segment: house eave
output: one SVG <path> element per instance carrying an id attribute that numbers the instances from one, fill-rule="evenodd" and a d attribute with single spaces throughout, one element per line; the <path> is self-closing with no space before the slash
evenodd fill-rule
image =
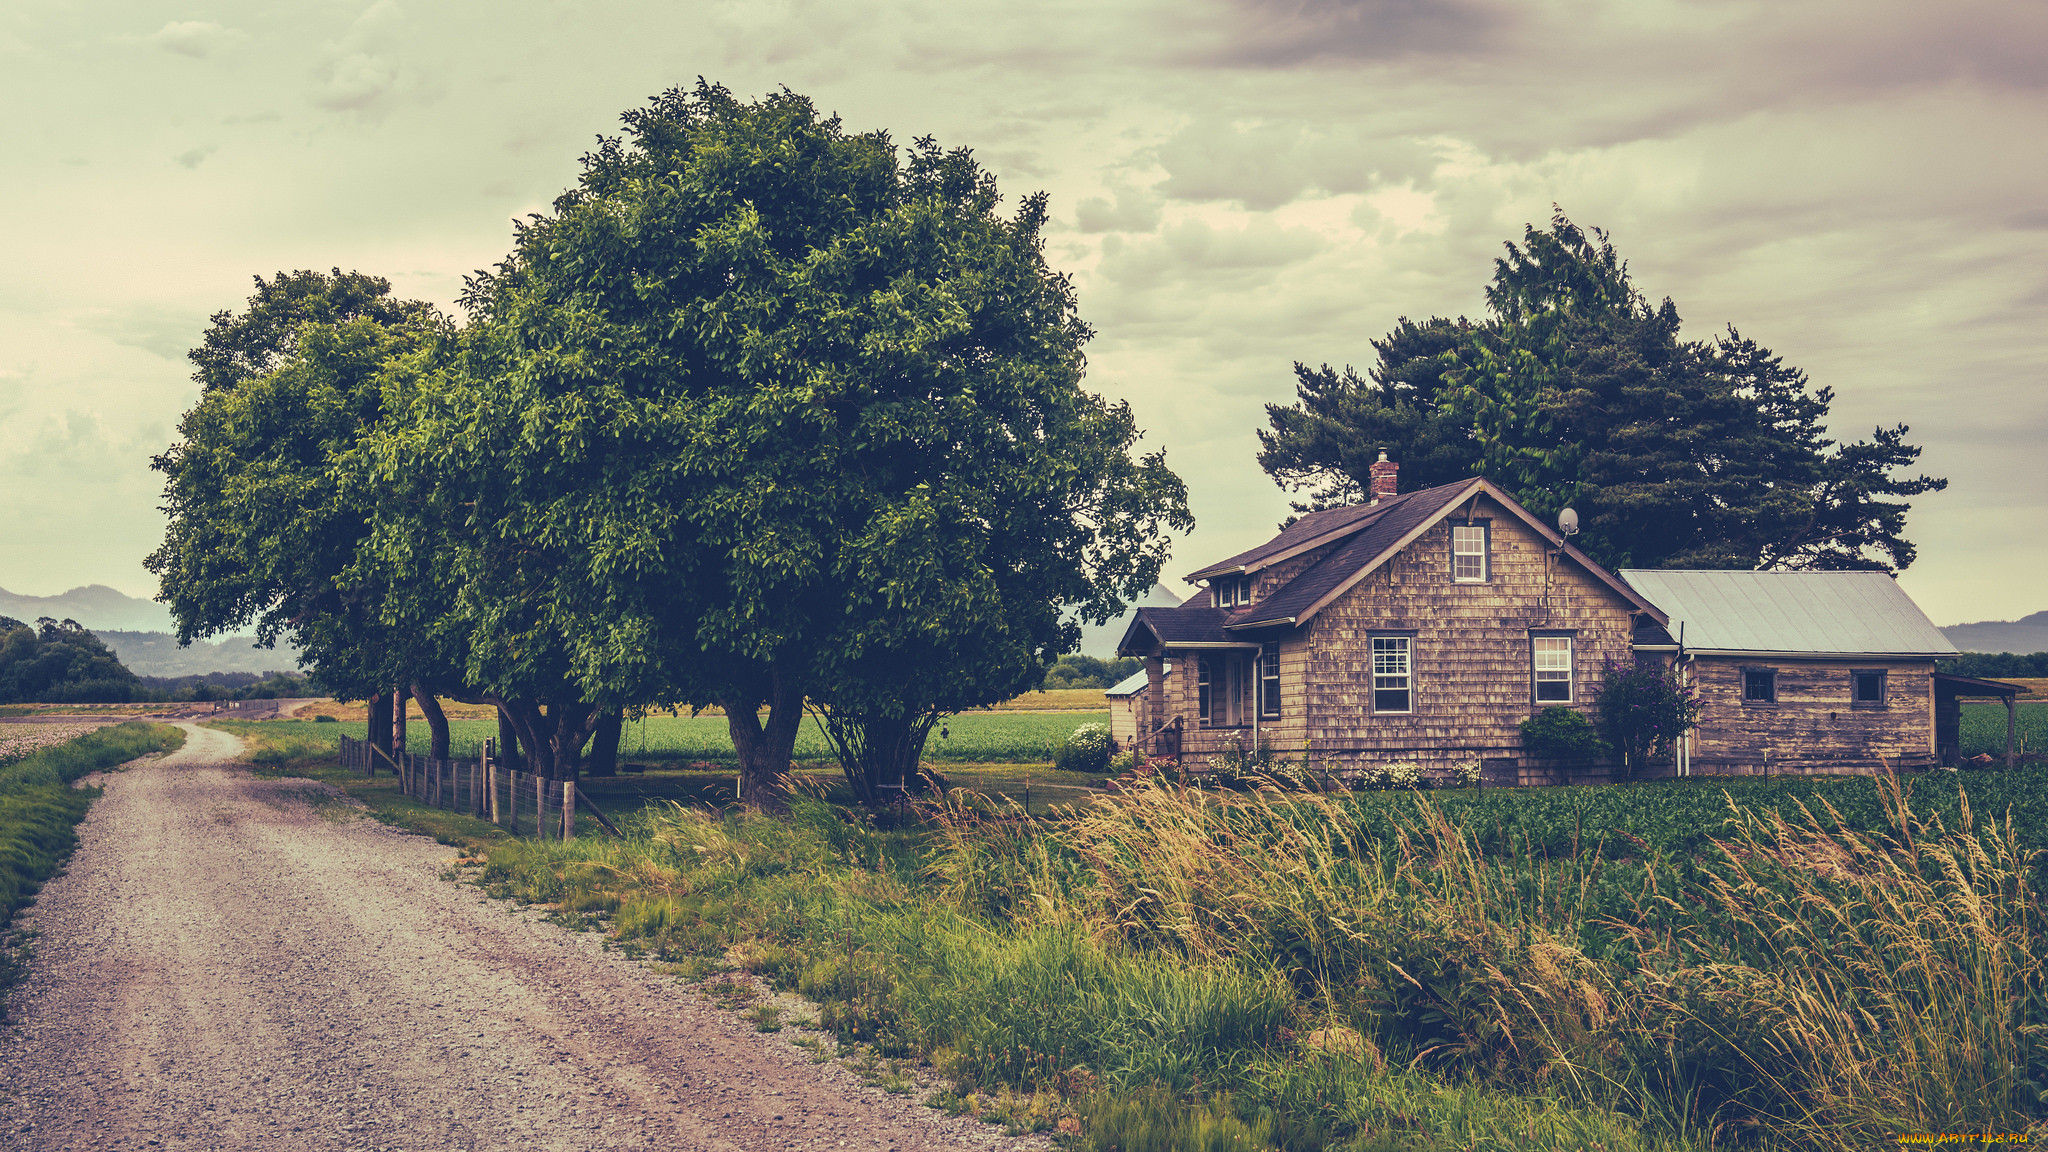
<path id="1" fill-rule="evenodd" d="M 1688 647 L 1682 650 L 1688 655 L 1727 658 L 1748 658 L 1779 661 L 1814 660 L 1819 661 L 1868 660 L 1931 661 L 1944 658 L 1947 654 L 1931 652 L 1820 652 L 1764 650 L 1712 649 Z M 1671 650 L 1678 650 L 1675 645 Z"/>

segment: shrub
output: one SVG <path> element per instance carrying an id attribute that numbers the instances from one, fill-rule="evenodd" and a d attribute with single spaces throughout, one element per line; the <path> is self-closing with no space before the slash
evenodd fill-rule
<path id="1" fill-rule="evenodd" d="M 1647 763 L 1666 754 L 1673 740 L 1696 724 L 1701 704 L 1675 671 L 1647 663 L 1623 664 L 1610 660 L 1605 663 L 1604 681 L 1597 697 L 1600 735 L 1622 757 L 1624 774 L 1633 778 Z"/>
<path id="2" fill-rule="evenodd" d="M 1453 775 L 1457 784 L 1462 787 L 1472 787 L 1480 783 L 1482 776 L 1482 762 L 1476 758 L 1457 762 L 1453 768 Z"/>
<path id="3" fill-rule="evenodd" d="M 1135 750 L 1126 750 L 1110 758 L 1106 770 L 1113 775 L 1122 775 L 1137 768 L 1138 758 Z"/>
<path id="4" fill-rule="evenodd" d="M 1055 753 L 1054 764 L 1057 770 L 1095 774 L 1104 774 L 1108 769 L 1112 741 L 1108 727 L 1099 723 L 1083 724 L 1063 741 Z"/>
<path id="5" fill-rule="evenodd" d="M 313 718 L 315 723 L 338 723 L 338 718 L 332 715 L 320 714 Z"/>
<path id="6" fill-rule="evenodd" d="M 1368 790 L 1387 790 L 1412 789 L 1420 787 L 1423 781 L 1420 765 L 1413 762 L 1394 762 L 1367 768 L 1360 778 L 1360 784 Z"/>
<path id="7" fill-rule="evenodd" d="M 1533 756 L 1546 759 L 1573 759 L 1595 757 L 1606 753 L 1607 747 L 1584 714 L 1574 709 L 1561 706 L 1550 706 L 1520 725 L 1524 750 Z"/>

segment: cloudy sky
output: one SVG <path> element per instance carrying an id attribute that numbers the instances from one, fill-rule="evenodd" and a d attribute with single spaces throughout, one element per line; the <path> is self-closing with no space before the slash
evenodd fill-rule
<path id="1" fill-rule="evenodd" d="M 1093 342 L 1090 386 L 1129 402 L 1190 485 L 1199 529 L 1177 547 L 1173 574 L 1265 538 L 1288 504 L 1253 461 L 1264 404 L 1292 399 L 1292 361 L 1368 364 L 1369 342 L 1401 315 L 1478 313 L 1492 256 L 1557 203 L 1578 222 L 1608 229 L 1647 295 L 1675 299 L 1694 336 L 1734 323 L 1837 392 L 1832 427 L 1851 437 L 1903 420 L 1951 489 L 1919 501 L 1908 530 L 1922 552 L 1904 583 L 1938 623 L 2014 617 L 2048 607 L 2048 194 L 2048 6 L 2032 3 L 1284 0 L 726 3 L 535 0 L 9 1 L 0 24 L 0 389 L 0 588 L 43 595 L 92 581 L 153 595 L 141 558 L 161 537 L 158 486 L 147 466 L 196 394 L 183 357 L 214 310 L 243 304 L 254 273 L 336 266 L 387 275 L 402 293 L 452 306 L 464 274 L 503 256 L 513 216 L 543 208 L 621 111 L 700 74 L 751 97 L 785 84 L 861 128 L 973 147 L 1012 196 L 1043 188 L 1053 196 L 1052 262 L 1074 275 Z"/>

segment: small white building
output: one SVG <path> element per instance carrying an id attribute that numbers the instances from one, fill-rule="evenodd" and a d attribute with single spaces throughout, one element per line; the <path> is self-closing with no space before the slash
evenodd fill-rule
<path id="1" fill-rule="evenodd" d="M 1138 717 L 1143 714 L 1142 702 L 1148 687 L 1147 674 L 1141 670 L 1105 690 L 1110 717 L 1111 737 L 1119 751 L 1132 748 L 1138 736 Z M 1170 679 L 1173 673 L 1173 665 L 1169 663 L 1164 666 L 1164 677 Z M 1170 696 L 1174 689 L 1170 687 L 1168 691 Z"/>

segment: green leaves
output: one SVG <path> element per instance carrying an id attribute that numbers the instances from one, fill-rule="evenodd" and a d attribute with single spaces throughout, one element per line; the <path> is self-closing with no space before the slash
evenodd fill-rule
<path id="1" fill-rule="evenodd" d="M 1380 446 L 1402 462 L 1404 488 L 1424 487 L 1482 474 L 1508 487 L 1522 503 L 1546 517 L 1571 504 L 1581 515 L 1580 546 L 1608 566 L 1901 568 L 1911 562 L 1914 548 L 1901 536 L 1908 497 L 1946 486 L 1940 479 L 1894 475 L 1919 457 L 1900 428 L 1878 430 L 1871 441 L 1837 446 L 1822 424 L 1833 396 L 1733 329 L 1714 341 L 1681 341 L 1678 310 L 1668 299 L 1654 306 L 1636 290 L 1606 235 L 1581 229 L 1559 214 L 1546 232 L 1531 226 L 1495 265 L 1488 322 L 1403 320 L 1375 346 L 1380 358 L 1369 378 L 1296 364 L 1298 401 L 1268 408 L 1271 430 L 1262 432 L 1261 464 L 1284 486 L 1313 493 L 1304 509 L 1357 501 Z"/>

